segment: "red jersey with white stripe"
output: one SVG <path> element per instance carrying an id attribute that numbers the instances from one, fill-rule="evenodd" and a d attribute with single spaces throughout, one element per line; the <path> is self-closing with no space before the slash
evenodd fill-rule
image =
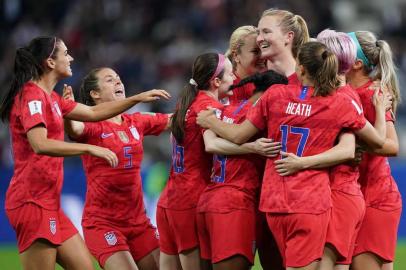
<path id="1" fill-rule="evenodd" d="M 359 175 L 359 171 L 358 167 L 350 164 L 345 163 L 332 167 L 330 170 L 330 183 L 331 189 L 343 192 L 352 195 L 363 196 L 358 181 Z M 350 85 L 346 85 L 339 88 L 339 92 L 346 95 L 351 98 L 351 102 L 355 102 L 353 105 L 359 108 L 359 110 L 363 113 L 359 116 L 364 118 L 362 106 L 359 95 L 357 93 Z"/>
<path id="2" fill-rule="evenodd" d="M 226 213 L 231 211 L 240 209 L 253 211 L 257 207 L 259 193 L 260 181 L 264 171 L 265 159 L 257 155 L 251 154 L 245 155 L 233 155 L 229 156 L 221 155 L 213 155 L 213 165 L 211 177 L 211 182 L 206 188 L 200 197 L 198 208 L 198 212 L 209 212 Z M 248 111 L 252 107 L 252 103 L 246 100 L 236 104 L 225 107 L 222 118 L 223 122 L 239 124 L 243 122 Z"/>
<path id="3" fill-rule="evenodd" d="M 366 206 L 389 211 L 398 209 L 402 207 L 401 196 L 396 183 L 392 176 L 390 166 L 387 157 L 364 153 L 360 167 L 360 176 L 359 180 L 366 202 Z M 374 94 L 373 90 L 367 88 L 373 83 L 371 81 L 356 89 L 361 99 L 366 117 L 371 123 L 375 123 L 375 108 L 372 102 L 372 98 Z M 386 121 L 394 121 L 391 112 L 387 112 L 386 117 Z"/>
<path id="4" fill-rule="evenodd" d="M 83 133 L 77 141 L 107 148 L 113 151 L 117 156 L 119 161 L 118 166 L 113 168 L 103 159 L 89 155 L 83 155 L 82 159 L 87 179 L 87 190 L 85 206 L 83 217 L 83 224 L 90 225 L 99 220 L 111 220 L 114 222 L 124 222 L 127 224 L 138 224 L 144 222 L 146 219 L 142 193 L 142 185 L 140 173 L 143 154 L 143 147 L 142 143 L 145 135 L 159 135 L 166 128 L 168 121 L 168 116 L 164 114 L 138 113 L 132 114 L 122 114 L 122 123 L 120 124 L 109 121 L 103 121 L 91 123 L 85 123 L 85 127 Z"/>
<path id="5" fill-rule="evenodd" d="M 169 178 L 166 186 L 159 199 L 158 206 L 174 210 L 184 210 L 196 207 L 199 197 L 207 185 L 210 181 L 210 173 L 212 165 L 212 155 L 206 152 L 202 135 L 204 131 L 201 127 L 196 124 L 196 118 L 198 113 L 203 110 L 206 110 L 208 106 L 218 109 L 218 117 L 220 117 L 223 105 L 213 98 L 207 95 L 205 91 L 200 91 L 186 113 L 185 124 L 184 138 L 182 143 L 177 142 L 173 137 L 171 138 L 173 150 L 172 153 L 172 165 Z"/>
<path id="6" fill-rule="evenodd" d="M 318 154 L 333 147 L 338 134 L 344 128 L 357 131 L 365 126 L 366 120 L 360 116 L 363 112 L 354 106 L 348 96 L 338 93 L 323 97 L 313 97 L 313 88 L 296 85 L 275 85 L 268 89 L 265 93 L 248 113 L 247 118 L 259 129 L 267 129 L 268 137 L 281 142 L 283 151 L 292 152 L 299 156 L 308 156 Z M 275 158 L 268 157 L 261 191 L 260 208 L 263 212 L 284 213 L 310 213 L 314 214 L 323 213 L 331 207 L 331 201 L 328 170 L 309 170 L 301 171 L 291 176 L 283 177 L 276 172 L 274 164 Z"/>
<path id="7" fill-rule="evenodd" d="M 14 162 L 14 174 L 11 180 L 6 196 L 6 209 L 14 209 L 28 202 L 34 203 L 46 209 L 53 210 L 59 209 L 60 205 L 60 197 L 63 181 L 63 157 L 53 157 L 46 155 L 39 155 L 34 152 L 27 138 L 27 132 L 32 128 L 38 126 L 44 126 L 47 130 L 47 138 L 62 141 L 64 140 L 64 134 L 63 117 L 74 109 L 76 103 L 72 101 L 63 99 L 54 91 L 50 94 L 32 82 L 27 82 L 23 87 L 21 91 L 15 98 L 10 117 L 10 129 L 11 133 Z"/>

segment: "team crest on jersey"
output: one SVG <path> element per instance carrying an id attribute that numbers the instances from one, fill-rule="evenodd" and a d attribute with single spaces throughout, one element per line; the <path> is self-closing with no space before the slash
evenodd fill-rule
<path id="1" fill-rule="evenodd" d="M 216 118 L 221 119 L 221 117 L 222 111 L 218 109 L 215 109 L 215 112 Z"/>
<path id="2" fill-rule="evenodd" d="M 140 136 L 137 129 L 135 128 L 137 127 L 131 126 L 130 129 L 130 131 L 133 136 L 136 140 L 139 140 L 140 138 Z"/>
<path id="3" fill-rule="evenodd" d="M 123 143 L 129 143 L 129 139 L 125 131 L 118 131 L 117 133 L 120 139 Z"/>
<path id="4" fill-rule="evenodd" d="M 53 106 L 56 112 L 57 112 L 60 117 L 62 117 L 62 115 L 61 111 L 57 102 L 54 102 Z"/>
<path id="5" fill-rule="evenodd" d="M 117 243 L 117 239 L 114 232 L 112 231 L 110 232 L 108 232 L 104 234 L 105 239 L 108 244 L 108 245 L 113 246 Z"/>
<path id="6" fill-rule="evenodd" d="M 56 234 L 56 228 L 57 230 L 56 226 L 57 226 L 55 218 L 50 218 L 49 223 L 50 228 L 50 232 L 54 235 Z"/>

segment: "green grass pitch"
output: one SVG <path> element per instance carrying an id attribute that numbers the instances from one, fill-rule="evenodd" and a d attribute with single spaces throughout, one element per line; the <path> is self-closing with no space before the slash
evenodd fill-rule
<path id="1" fill-rule="evenodd" d="M 19 259 L 17 249 L 13 244 L 9 246 L 0 246 L 0 270 L 18 270 L 22 269 Z M 406 269 L 406 239 L 401 240 L 403 241 L 399 241 L 396 254 L 396 258 L 394 266 L 394 270 L 401 269 Z M 258 262 L 258 257 L 256 263 L 252 270 L 262 270 Z M 63 269 L 59 265 L 56 269 Z M 96 264 L 95 262 L 96 269 L 100 269 Z"/>

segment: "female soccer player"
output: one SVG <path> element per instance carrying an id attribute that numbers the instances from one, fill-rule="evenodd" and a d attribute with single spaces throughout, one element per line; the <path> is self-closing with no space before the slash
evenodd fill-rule
<path id="1" fill-rule="evenodd" d="M 247 77 L 259 72 L 264 72 L 266 69 L 265 60 L 261 58 L 261 52 L 256 42 L 257 36 L 257 30 L 255 26 L 247 25 L 236 28 L 230 37 L 229 46 L 226 55 L 230 60 L 233 66 L 233 72 L 236 78 L 233 84 L 236 85 L 243 79 L 247 78 Z M 231 96 L 227 97 L 232 105 L 238 103 L 242 100 L 245 100 L 251 97 L 256 87 L 250 82 L 249 84 L 244 84 L 237 88 L 234 88 Z"/>
<path id="2" fill-rule="evenodd" d="M 6 195 L 6 213 L 17 235 L 19 252 L 24 269 L 55 269 L 55 261 L 67 269 L 94 269 L 87 249 L 74 226 L 65 215 L 60 207 L 60 195 L 63 178 L 63 156 L 87 154 L 104 159 L 113 167 L 117 165 L 117 157 L 113 152 L 105 148 L 87 144 L 65 143 L 62 117 L 85 121 L 96 121 L 109 118 L 127 109 L 140 101 L 152 101 L 160 97 L 168 98 L 169 94 L 162 90 L 154 90 L 134 96 L 124 100 L 106 103 L 91 107 L 64 100 L 53 90 L 57 82 L 72 75 L 70 64 L 73 59 L 69 54 L 63 41 L 55 37 L 39 37 L 32 40 L 28 46 L 18 49 L 15 57 L 14 78 L 10 88 L 1 101 L 0 114 L 3 121 L 9 121 L 13 143 L 14 173 Z"/>
<path id="3" fill-rule="evenodd" d="M 200 197 L 197 209 L 197 221 L 201 254 L 203 258 L 211 261 L 214 269 L 242 270 L 249 269 L 254 260 L 256 241 L 256 218 L 260 183 L 265 165 L 265 159 L 257 155 L 228 155 L 222 148 L 216 147 L 214 141 L 218 139 L 207 134 L 211 130 L 206 130 L 204 134 L 204 142 L 207 150 L 214 154 L 211 181 Z M 246 112 L 267 88 L 274 84 L 287 84 L 287 78 L 272 71 L 247 77 L 241 81 L 237 88 L 253 82 L 256 88 L 253 96 L 249 99 L 225 107 L 221 119 L 226 122 L 239 123 L 245 119 Z M 270 143 L 268 157 L 276 156 L 279 152 L 280 143 Z"/>
<path id="4" fill-rule="evenodd" d="M 182 92 L 172 119 L 172 142 L 173 146 L 172 159 L 172 166 L 167 184 L 159 199 L 157 211 L 157 223 L 160 236 L 160 269 L 177 269 L 179 258 L 183 270 L 195 270 L 200 268 L 199 246 L 195 220 L 196 216 L 196 207 L 200 194 L 209 182 L 212 156 L 205 151 L 201 128 L 196 123 L 196 117 L 198 112 L 210 106 L 221 110 L 223 105 L 218 102 L 218 98 L 224 97 L 232 84 L 234 79 L 231 62 L 222 54 L 206 53 L 197 57 L 192 67 L 192 77 Z M 218 110 L 219 116 L 222 111 Z"/>
<path id="5" fill-rule="evenodd" d="M 268 9 L 263 12 L 258 24 L 258 32 L 257 43 L 261 51 L 261 57 L 267 60 L 267 65 L 268 69 L 273 70 L 288 77 L 289 81 L 289 84 L 299 84 L 295 71 L 297 53 L 300 46 L 309 40 L 309 35 L 307 25 L 304 19 L 300 16 L 292 13 L 286 10 L 272 9 Z"/>
<path id="6" fill-rule="evenodd" d="M 399 147 L 397 135 L 394 125 L 396 109 L 400 99 L 399 86 L 392 57 L 391 49 L 386 41 L 377 39 L 373 33 L 365 31 L 349 33 L 357 46 L 357 60 L 347 77 L 350 84 L 360 95 L 366 118 L 373 123 L 375 119 L 375 110 L 371 103 L 371 92 L 368 88 L 374 79 L 380 79 L 382 89 L 387 89 L 393 96 L 393 109 L 386 116 L 386 122 L 387 134 L 384 146 L 374 153 L 365 153 L 360 166 L 360 184 L 366 203 L 366 212 L 356 243 L 353 262 L 353 269 L 381 269 L 383 263 L 387 269 L 391 269 L 394 258 L 397 238 L 397 233 L 402 207 L 401 197 L 395 181 L 391 175 L 390 168 L 386 156 L 392 156 L 397 155 Z"/>
<path id="7" fill-rule="evenodd" d="M 340 83 L 337 77 L 338 65 L 335 55 L 319 42 L 309 42 L 301 46 L 298 56 L 298 65 L 297 74 L 303 85 L 273 86 L 265 93 L 248 114 L 247 119 L 241 124 L 227 124 L 212 118 L 212 111 L 201 112 L 197 120 L 199 124 L 206 128 L 210 128 L 222 137 L 236 143 L 242 143 L 260 130 L 267 128 L 268 137 L 281 142 L 283 151 L 290 149 L 295 149 L 298 156 L 306 155 L 324 151 L 332 147 L 337 136 L 343 128 L 351 129 L 359 136 L 374 147 L 378 148 L 383 145 L 385 131 L 383 100 L 377 99 L 379 109 L 378 126 L 379 133 L 363 118 L 359 117 L 360 113 L 347 96 L 335 92 Z M 329 178 L 327 170 L 308 170 L 289 177 L 280 177 L 273 166 L 274 159 L 270 158 L 267 161 L 261 195 L 260 210 L 266 212 L 268 224 L 276 239 L 287 269 L 316 269 L 323 252 L 331 204 L 331 199 L 329 189 Z M 343 112 L 339 118 L 334 116 L 339 112 Z"/>
<path id="8" fill-rule="evenodd" d="M 87 192 L 82 224 L 86 245 L 102 267 L 107 270 L 118 269 L 132 269 L 149 270 L 158 269 L 159 245 L 156 232 L 145 212 L 142 190 L 140 173 L 143 151 L 142 143 L 144 135 L 158 135 L 169 127 L 168 115 L 135 113 L 135 114 L 120 114 L 105 121 L 93 123 L 86 123 L 74 121 L 66 121 L 65 127 L 69 136 L 77 141 L 111 149 L 118 156 L 118 165 L 114 168 L 89 155 L 84 155 L 82 158 L 87 178 Z M 106 102 L 125 99 L 125 90 L 120 78 L 115 71 L 109 68 L 98 68 L 91 71 L 83 80 L 80 93 L 82 102 L 90 107 Z"/>

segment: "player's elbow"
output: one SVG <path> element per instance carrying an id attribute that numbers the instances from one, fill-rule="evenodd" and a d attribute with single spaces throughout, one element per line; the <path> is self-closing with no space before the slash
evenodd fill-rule
<path id="1" fill-rule="evenodd" d="M 44 155 L 48 153 L 47 148 L 45 143 L 32 143 L 31 146 L 35 154 L 40 155 Z"/>
<path id="2" fill-rule="evenodd" d="M 208 153 L 215 154 L 215 147 L 214 143 L 210 142 L 205 142 L 205 151 Z"/>

